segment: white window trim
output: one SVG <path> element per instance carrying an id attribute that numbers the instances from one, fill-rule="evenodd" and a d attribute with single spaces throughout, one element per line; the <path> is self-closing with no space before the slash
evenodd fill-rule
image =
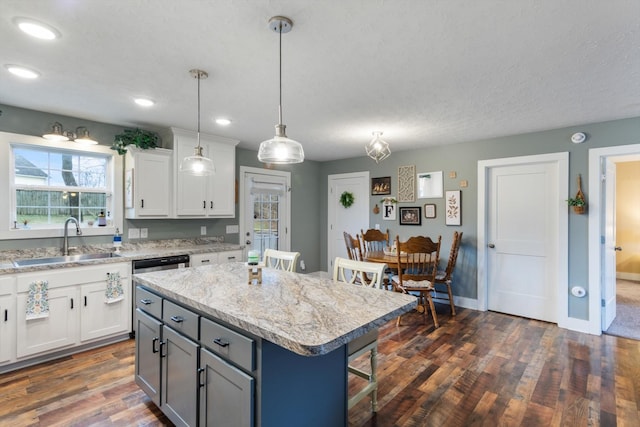
<path id="1" fill-rule="evenodd" d="M 110 183 L 113 190 L 112 199 L 111 223 L 104 227 L 82 227 L 82 237 L 108 235 L 113 235 L 117 227 L 122 233 L 123 227 L 123 199 L 122 195 L 123 183 L 123 158 L 107 146 L 102 145 L 84 146 L 70 142 L 54 142 L 45 140 L 40 137 L 2 132 L 0 132 L 0 181 L 0 201 L 5 201 L 7 209 L 0 209 L 0 240 L 64 237 L 64 224 L 60 224 L 60 228 L 48 229 L 16 229 L 12 227 L 14 219 L 10 218 L 11 213 L 15 211 L 15 203 L 13 179 L 13 164 L 12 144 L 28 145 L 53 148 L 75 152 L 85 152 L 105 154 L 111 157 L 107 165 L 107 179 Z M 69 234 L 75 236 L 75 231 Z"/>

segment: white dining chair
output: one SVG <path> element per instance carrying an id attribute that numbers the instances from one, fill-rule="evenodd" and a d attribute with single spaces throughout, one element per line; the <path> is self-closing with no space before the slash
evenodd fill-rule
<path id="1" fill-rule="evenodd" d="M 348 371 L 368 381 L 368 384 L 347 400 L 349 410 L 366 396 L 370 396 L 372 412 L 377 412 L 377 393 L 378 383 L 377 376 L 378 330 L 375 329 L 355 339 L 348 343 Z M 383 281 L 385 274 L 386 264 L 360 261 L 337 257 L 334 261 L 333 280 L 345 283 L 375 288 L 383 292 Z M 350 365 L 354 360 L 369 351 L 370 373 Z"/>
<path id="2" fill-rule="evenodd" d="M 300 254 L 299 252 L 291 252 L 283 251 L 272 249 L 265 249 L 264 253 L 263 260 L 264 267 L 269 268 L 273 268 L 286 271 L 295 272 L 296 270 L 296 264 Z"/>

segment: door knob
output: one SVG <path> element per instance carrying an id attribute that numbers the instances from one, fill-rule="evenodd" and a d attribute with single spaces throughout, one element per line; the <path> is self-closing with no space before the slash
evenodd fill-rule
<path id="1" fill-rule="evenodd" d="M 246 240 L 245 244 L 250 245 L 251 243 L 251 241 L 250 240 Z"/>
<path id="2" fill-rule="evenodd" d="M 491 243 L 487 245 L 489 246 L 487 247 L 491 248 L 495 248 L 495 245 L 492 243 Z"/>
<path id="3" fill-rule="evenodd" d="M 613 248 L 615 249 L 613 250 L 618 251 L 622 251 L 622 247 L 621 246 L 617 246 Z"/>

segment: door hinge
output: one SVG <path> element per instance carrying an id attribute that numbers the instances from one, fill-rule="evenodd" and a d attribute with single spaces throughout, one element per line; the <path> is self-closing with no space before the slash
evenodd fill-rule
<path id="1" fill-rule="evenodd" d="M 601 307 L 605 307 L 605 300 L 603 299 L 601 299 Z"/>
<path id="2" fill-rule="evenodd" d="M 601 236 L 600 243 L 603 244 L 605 243 L 605 236 Z"/>

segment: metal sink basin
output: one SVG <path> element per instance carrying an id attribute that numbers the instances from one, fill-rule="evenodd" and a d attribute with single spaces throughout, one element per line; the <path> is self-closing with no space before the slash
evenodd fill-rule
<path id="1" fill-rule="evenodd" d="M 17 260 L 14 261 L 14 265 L 18 267 L 54 264 L 74 262 L 85 261 L 90 260 L 120 257 L 121 255 L 109 252 L 110 253 L 102 253 L 84 254 L 63 256 L 43 258 L 33 258 Z"/>

